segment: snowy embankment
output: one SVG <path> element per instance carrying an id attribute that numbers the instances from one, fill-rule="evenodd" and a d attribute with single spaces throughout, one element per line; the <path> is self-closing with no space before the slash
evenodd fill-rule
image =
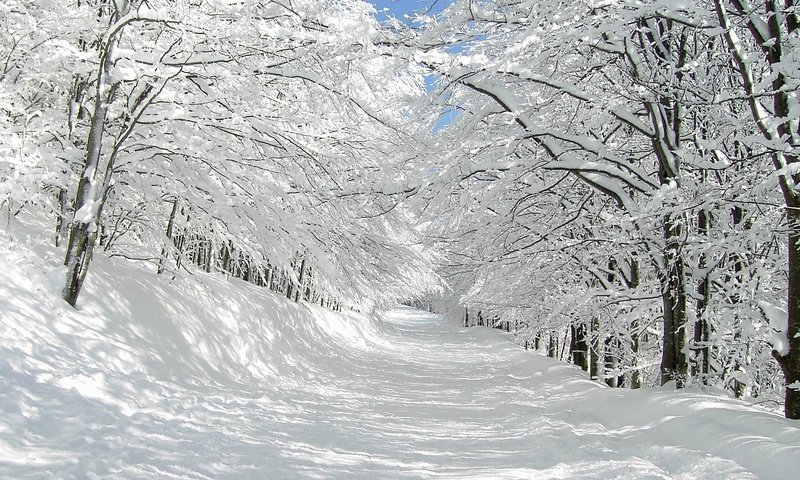
<path id="1" fill-rule="evenodd" d="M 757 410 L 735 400 L 694 392 L 612 390 L 587 380 L 581 370 L 517 348 L 501 333 L 484 329 L 463 330 L 435 316 L 408 309 L 397 309 L 378 319 L 291 303 L 265 290 L 215 276 L 159 276 L 138 265 L 121 260 L 97 259 L 77 313 L 58 299 L 53 266 L 41 260 L 44 251 L 23 253 L 15 247 L 0 251 L 0 478 L 537 478 L 655 478 L 715 479 L 790 478 L 800 470 L 800 424 Z"/>

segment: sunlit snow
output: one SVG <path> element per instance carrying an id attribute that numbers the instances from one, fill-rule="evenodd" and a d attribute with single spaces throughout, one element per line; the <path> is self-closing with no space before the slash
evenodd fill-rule
<path id="1" fill-rule="evenodd" d="M 515 346 L 506 334 L 482 328 L 462 329 L 439 316 L 404 307 L 375 318 L 353 313 L 339 314 L 321 308 L 292 303 L 265 290 L 217 276 L 160 276 L 126 261 L 99 258 L 77 312 L 64 305 L 52 287 L 51 265 L 12 249 L 0 253 L 0 478 L 414 478 L 771 479 L 800 469 L 800 428 L 793 422 L 719 395 L 658 389 L 635 391 L 607 388 L 587 379 L 581 370 Z"/>

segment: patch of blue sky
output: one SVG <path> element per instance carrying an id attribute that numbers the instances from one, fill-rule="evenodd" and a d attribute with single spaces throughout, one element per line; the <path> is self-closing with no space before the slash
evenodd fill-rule
<path id="1" fill-rule="evenodd" d="M 375 6 L 378 21 L 384 21 L 390 18 L 395 18 L 408 24 L 412 24 L 415 14 L 435 15 L 447 7 L 454 0 L 368 0 Z M 459 109 L 446 105 L 430 130 L 435 133 L 442 130 L 455 121 L 459 114 Z M 437 73 L 432 73 L 425 76 L 425 85 L 427 93 L 431 93 L 441 88 L 439 84 L 442 76 Z M 436 101 L 445 106 L 450 95 L 444 92 Z M 455 45 L 446 47 L 452 53 L 462 50 L 462 46 Z"/>
<path id="2" fill-rule="evenodd" d="M 432 133 L 436 133 L 444 129 L 453 123 L 460 114 L 460 110 L 454 107 L 448 106 L 442 111 L 434 124 L 431 129 Z"/>
<path id="3" fill-rule="evenodd" d="M 435 103 L 441 106 L 441 112 L 432 126 L 431 131 L 435 133 L 442 130 L 454 122 L 460 113 L 460 109 L 454 106 L 449 104 L 452 93 L 446 90 L 442 92 L 442 85 L 439 84 L 442 80 L 442 76 L 436 73 L 432 73 L 425 76 L 425 85 L 428 93 L 435 93 L 438 89 L 441 93 L 436 98 Z"/>
<path id="4" fill-rule="evenodd" d="M 393 17 L 404 22 L 411 22 L 416 13 L 432 15 L 441 11 L 453 0 L 369 0 L 376 8 L 378 21 L 382 21 Z"/>

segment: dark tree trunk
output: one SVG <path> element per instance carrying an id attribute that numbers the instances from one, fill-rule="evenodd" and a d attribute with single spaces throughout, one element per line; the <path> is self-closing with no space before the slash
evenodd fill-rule
<path id="1" fill-rule="evenodd" d="M 292 299 L 293 291 L 293 284 L 291 280 L 287 274 L 285 281 L 286 284 L 285 295 L 287 299 Z"/>
<path id="2" fill-rule="evenodd" d="M 600 356 L 600 324 L 599 319 L 593 318 L 591 321 L 591 327 L 589 333 L 589 342 L 590 346 L 589 351 L 589 375 L 591 379 L 598 380 L 599 376 Z"/>
<path id="3" fill-rule="evenodd" d="M 787 209 L 787 218 L 789 226 L 788 245 L 788 292 L 787 296 L 788 310 L 788 329 L 787 334 L 789 346 L 789 351 L 784 356 L 777 352 L 772 352 L 783 372 L 786 386 L 784 401 L 784 412 L 786 417 L 792 419 L 800 419 L 800 202 Z"/>
<path id="4" fill-rule="evenodd" d="M 555 359 L 558 357 L 558 346 L 557 337 L 555 331 L 550 331 L 548 345 L 548 357 Z"/>
<path id="5" fill-rule="evenodd" d="M 301 293 L 304 291 L 303 287 L 305 279 L 306 269 L 306 260 L 304 256 L 300 264 L 299 283 L 296 289 L 296 292 L 294 300 L 295 302 L 299 302 Z"/>
<path id="6" fill-rule="evenodd" d="M 588 349 L 587 330 L 585 322 L 571 325 L 571 347 L 572 363 L 581 367 L 584 371 L 588 371 L 587 357 Z"/>
<path id="7" fill-rule="evenodd" d="M 94 246 L 96 238 L 96 233 L 89 231 L 89 224 L 83 223 L 77 223 L 71 229 L 70 240 L 67 248 L 68 252 L 64 262 L 67 267 L 67 275 L 65 287 L 62 291 L 62 298 L 74 307 L 76 303 L 84 282 L 93 253 Z"/>
<path id="8" fill-rule="evenodd" d="M 663 333 L 662 340 L 662 357 L 660 366 L 661 380 L 662 385 L 670 381 L 675 381 L 678 388 L 684 387 L 688 374 L 688 364 L 684 350 L 686 342 L 686 298 L 683 261 L 676 235 L 680 233 L 680 225 L 672 223 L 669 219 L 665 219 L 665 232 L 668 236 L 665 260 L 665 276 L 662 280 Z"/>
<path id="9" fill-rule="evenodd" d="M 642 387 L 642 381 L 641 368 L 639 365 L 639 354 L 641 349 L 640 342 L 640 336 L 638 322 L 634 322 L 633 329 L 631 333 L 632 347 L 632 351 L 634 355 L 634 359 L 635 363 L 632 370 L 630 380 L 630 387 L 633 389 L 638 389 Z"/>
<path id="10" fill-rule="evenodd" d="M 692 375 L 699 378 L 702 384 L 708 384 L 710 367 L 710 350 L 709 345 L 711 328 L 706 317 L 707 310 L 710 300 L 710 285 L 709 274 L 706 270 L 707 266 L 707 261 L 705 253 L 701 252 L 698 262 L 698 266 L 701 276 L 698 282 L 697 291 L 698 296 L 696 308 L 696 316 L 693 339 L 694 361 L 692 367 Z M 698 212 L 698 234 L 702 237 L 707 236 L 710 220 L 710 215 L 704 208 Z"/>
<path id="11" fill-rule="evenodd" d="M 59 187 L 56 195 L 58 206 L 58 213 L 56 221 L 55 242 L 55 246 L 59 247 L 63 238 L 67 235 L 67 227 L 68 223 L 67 219 L 69 214 L 69 203 L 67 197 L 67 191 L 63 188 Z"/>

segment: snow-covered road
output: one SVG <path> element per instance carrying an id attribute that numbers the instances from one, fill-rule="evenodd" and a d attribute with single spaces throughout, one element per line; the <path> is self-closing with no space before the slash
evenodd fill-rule
<path id="1" fill-rule="evenodd" d="M 253 431 L 239 441 L 246 445 L 253 441 L 252 456 L 238 460 L 238 464 L 254 463 L 254 476 L 268 468 L 275 477 L 366 478 L 429 478 L 610 479 L 614 478 L 697 479 L 772 478 L 772 474 L 784 471 L 778 459 L 783 456 L 784 467 L 800 465 L 800 444 L 781 445 L 770 438 L 783 421 L 767 415 L 751 414 L 737 418 L 711 397 L 676 395 L 671 392 L 629 392 L 604 388 L 585 379 L 580 370 L 519 349 L 499 332 L 482 329 L 464 330 L 445 323 L 440 317 L 403 307 L 390 312 L 382 329 L 388 343 L 386 348 L 365 348 L 344 372 L 292 392 L 285 400 L 291 413 L 276 415 L 271 406 L 252 403 Z M 758 434 L 742 440 L 734 432 L 758 429 Z M 800 439 L 795 432 L 784 440 L 790 442 Z M 734 458 L 747 458 L 749 465 L 740 465 Z M 221 448 L 241 452 L 240 447 Z"/>
<path id="2" fill-rule="evenodd" d="M 288 302 L 262 290 L 209 277 L 206 288 L 192 279 L 152 285 L 152 274 L 119 264 L 96 273 L 81 312 L 75 312 L 44 293 L 46 281 L 4 264 L 0 270 L 0 316 L 0 478 L 245 478 L 268 479 L 321 478 L 686 479 L 771 479 L 800 470 L 800 431 L 795 424 L 730 399 L 690 392 L 610 389 L 589 381 L 579 369 L 518 348 L 506 334 L 482 328 L 462 329 L 434 315 L 407 308 L 394 309 L 378 321 L 354 314 L 344 315 Z"/>

